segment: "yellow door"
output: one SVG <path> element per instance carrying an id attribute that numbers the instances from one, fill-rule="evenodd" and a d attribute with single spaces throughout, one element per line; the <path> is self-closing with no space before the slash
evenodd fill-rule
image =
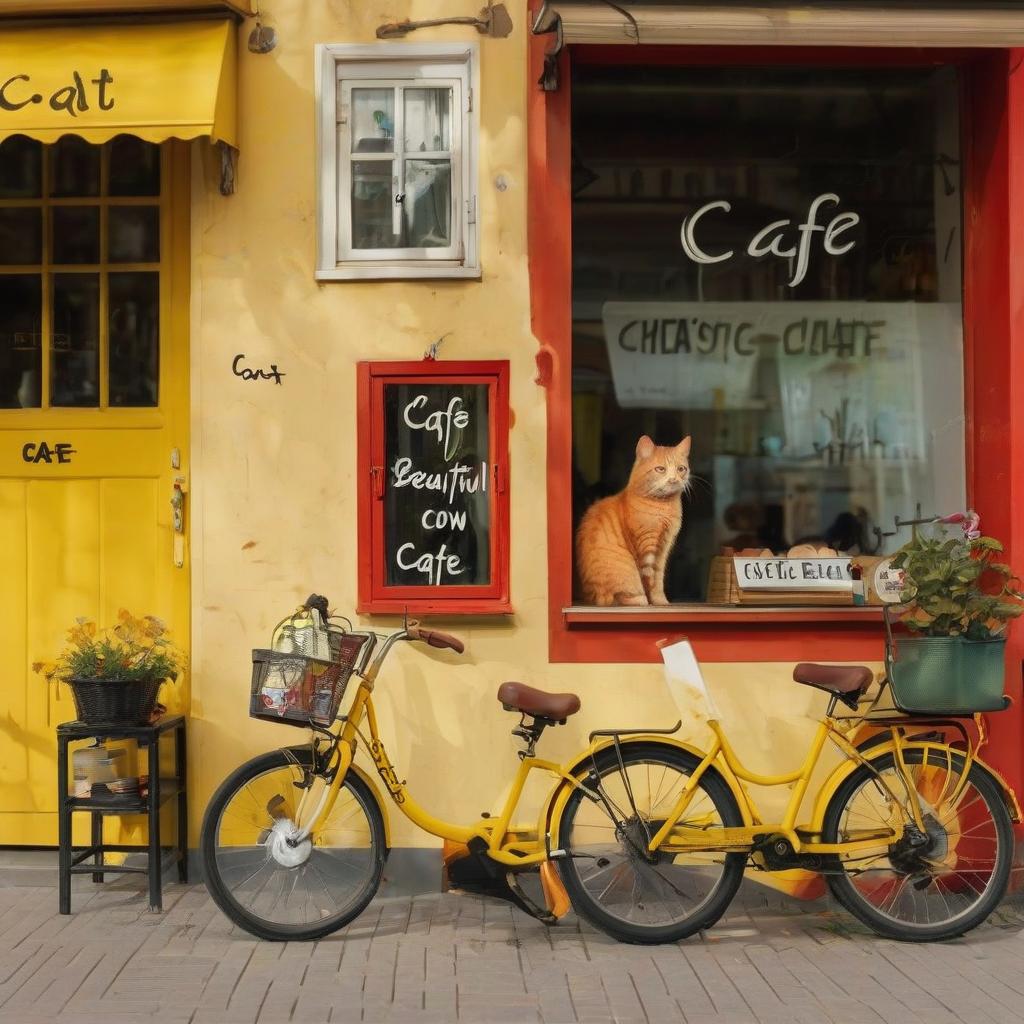
<path id="1" fill-rule="evenodd" d="M 189 626 L 186 498 L 182 533 L 174 528 L 171 499 L 176 484 L 188 492 L 188 149 L 181 143 L 156 146 L 126 135 L 98 147 L 70 135 L 49 146 L 16 135 L 0 144 L 0 665 L 0 844 L 54 844 L 56 840 L 55 725 L 77 717 L 70 691 L 31 673 L 32 662 L 55 657 L 66 629 L 79 615 L 111 623 L 120 607 L 166 619 L 179 646 L 188 650 Z M 179 711 L 188 707 L 187 680 L 162 690 L 161 700 Z"/>

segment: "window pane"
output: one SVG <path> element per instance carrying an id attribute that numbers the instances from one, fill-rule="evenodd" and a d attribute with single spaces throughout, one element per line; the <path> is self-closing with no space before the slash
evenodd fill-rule
<path id="1" fill-rule="evenodd" d="M 53 334 L 51 356 L 51 406 L 96 407 L 99 399 L 98 356 L 99 294 L 99 274 L 56 274 L 53 278 Z"/>
<path id="2" fill-rule="evenodd" d="M 447 247 L 451 245 L 451 165 L 449 160 L 407 160 L 406 164 L 405 197 L 403 203 L 406 231 L 405 247 Z"/>
<path id="3" fill-rule="evenodd" d="M 42 263 L 42 210 L 38 207 L 10 207 L 0 209 L 0 264 L 9 265 L 25 265 Z"/>
<path id="4" fill-rule="evenodd" d="M 0 199 L 40 198 L 42 193 L 42 143 L 17 135 L 5 139 L 0 145 Z"/>
<path id="5" fill-rule="evenodd" d="M 601 498 L 626 491 L 641 495 L 686 462 L 667 451 L 636 459 L 644 435 L 667 448 L 691 437 L 681 530 L 665 565 L 664 592 L 670 602 L 727 600 L 728 550 L 796 556 L 826 550 L 868 557 L 893 552 L 909 539 L 905 529 L 891 536 L 895 518 L 942 513 L 965 507 L 965 472 L 961 282 L 962 212 L 958 83 L 951 69 L 830 69 L 827 79 L 811 68 L 578 67 L 573 83 L 573 386 L 574 529 Z M 575 596 L 584 604 L 598 599 L 585 582 Z"/>
<path id="6" fill-rule="evenodd" d="M 55 197 L 89 197 L 98 196 L 100 192 L 100 146 L 92 145 L 77 137 L 69 135 L 62 138 L 51 147 L 51 194 Z"/>
<path id="7" fill-rule="evenodd" d="M 405 88 L 404 93 L 404 134 L 406 151 L 448 151 L 451 145 L 450 121 L 452 102 L 452 88 Z"/>
<path id="8" fill-rule="evenodd" d="M 129 272 L 109 274 L 109 406 L 155 406 L 158 402 L 159 359 L 159 272 Z"/>
<path id="9" fill-rule="evenodd" d="M 18 408 L 39 407 L 41 391 L 41 339 L 42 287 L 40 275 L 0 275 L 0 408 Z"/>
<path id="10" fill-rule="evenodd" d="M 353 161 L 352 166 L 352 245 L 354 249 L 393 248 L 401 243 L 394 231 L 395 188 L 393 162 L 384 160 L 369 161 Z"/>
<path id="11" fill-rule="evenodd" d="M 160 208 L 156 206 L 111 206 L 108 211 L 108 259 L 112 262 L 158 262 L 160 258 L 159 223 Z"/>
<path id="12" fill-rule="evenodd" d="M 394 148 L 394 90 L 390 88 L 353 88 L 351 92 L 352 100 L 352 152 L 392 152 Z"/>
<path id="13" fill-rule="evenodd" d="M 110 142 L 109 194 L 113 196 L 158 196 L 160 192 L 160 147 L 130 135 L 121 135 Z"/>
<path id="14" fill-rule="evenodd" d="M 52 207 L 52 261 L 57 264 L 95 264 L 99 262 L 100 209 L 96 206 L 66 207 Z"/>

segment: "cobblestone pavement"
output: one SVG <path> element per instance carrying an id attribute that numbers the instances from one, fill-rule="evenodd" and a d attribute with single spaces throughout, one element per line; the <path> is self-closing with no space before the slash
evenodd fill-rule
<path id="1" fill-rule="evenodd" d="M 1024 899 L 1015 896 L 984 926 L 952 944 L 908 945 L 879 940 L 826 902 L 798 903 L 747 882 L 728 917 L 703 938 L 663 947 L 621 946 L 571 918 L 551 930 L 505 904 L 457 894 L 379 899 L 347 930 L 315 943 L 272 944 L 257 941 L 229 925 L 200 886 L 168 886 L 164 914 L 152 914 L 130 880 L 100 888 L 76 879 L 73 916 L 58 916 L 56 888 L 46 886 L 0 888 L 0 1023 L 123 1024 L 139 1021 L 202 1024 L 274 1024 L 278 1022 L 400 1022 L 406 1024 L 461 1022 L 687 1022 L 691 1024 L 960 1024 L 1018 1024 L 1024 1017 Z"/>

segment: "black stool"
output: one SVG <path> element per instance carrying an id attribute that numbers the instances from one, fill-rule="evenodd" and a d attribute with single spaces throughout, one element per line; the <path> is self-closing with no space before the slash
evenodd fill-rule
<path id="1" fill-rule="evenodd" d="M 177 797 L 177 843 L 171 850 L 178 866 L 178 878 L 187 882 L 187 794 L 185 717 L 180 715 L 164 716 L 154 724 L 97 726 L 75 721 L 57 726 L 58 757 L 59 873 L 59 913 L 70 914 L 72 874 L 92 874 L 93 882 L 102 883 L 106 873 L 144 873 L 148 875 L 150 910 L 162 910 L 162 856 L 160 836 L 160 806 L 168 798 Z M 69 743 L 90 738 L 101 740 L 135 739 L 141 752 L 148 748 L 149 789 L 147 797 L 80 798 L 69 795 Z M 104 815 L 125 815 L 148 814 L 148 846 L 135 846 L 103 843 L 102 824 Z M 72 815 L 76 810 L 92 814 L 91 846 L 75 850 L 72 844 Z M 175 746 L 175 777 L 160 779 L 159 738 L 173 733 Z M 107 865 L 103 863 L 104 853 L 147 853 L 147 866 Z M 93 864 L 82 863 L 92 856 Z"/>

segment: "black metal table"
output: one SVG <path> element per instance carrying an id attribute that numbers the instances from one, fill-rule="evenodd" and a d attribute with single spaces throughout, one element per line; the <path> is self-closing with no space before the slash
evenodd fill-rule
<path id="1" fill-rule="evenodd" d="M 148 875 L 150 909 L 156 911 L 162 910 L 162 853 L 160 831 L 160 810 L 162 803 L 175 796 L 177 800 L 177 836 L 172 852 L 177 863 L 179 880 L 187 882 L 187 794 L 185 717 L 180 715 L 165 716 L 151 725 L 97 726 L 75 721 L 58 725 L 59 913 L 70 914 L 71 876 L 75 874 L 91 874 L 94 882 L 102 883 L 105 874 L 143 873 Z M 145 748 L 148 754 L 149 788 L 147 797 L 80 798 L 69 794 L 69 746 L 73 741 L 93 738 L 99 740 L 136 740 L 141 754 Z M 103 844 L 102 828 L 104 815 L 146 814 L 148 818 L 148 845 Z M 91 813 L 92 819 L 91 846 L 77 850 L 72 844 L 72 817 L 75 811 Z M 173 734 L 175 749 L 175 777 L 160 779 L 160 738 Z M 146 853 L 147 866 L 104 864 L 105 853 Z M 91 857 L 94 863 L 84 864 Z"/>

